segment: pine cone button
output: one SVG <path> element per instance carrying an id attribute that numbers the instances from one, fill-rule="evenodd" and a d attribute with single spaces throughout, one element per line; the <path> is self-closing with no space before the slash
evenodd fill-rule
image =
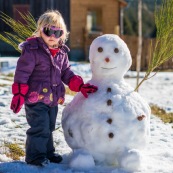
<path id="1" fill-rule="evenodd" d="M 138 116 L 137 118 L 140 122 L 141 121 L 145 118 L 145 115 L 140 115 L 142 116 Z"/>
<path id="2" fill-rule="evenodd" d="M 108 124 L 111 124 L 112 123 L 112 119 L 110 117 L 107 121 Z"/>
<path id="3" fill-rule="evenodd" d="M 112 105 L 112 100 L 108 99 L 110 100 L 107 100 L 107 104 L 108 106 Z"/>
<path id="4" fill-rule="evenodd" d="M 111 88 L 107 88 L 107 92 L 111 92 Z"/>
<path id="5" fill-rule="evenodd" d="M 113 138 L 114 136 L 115 135 L 111 132 L 110 134 L 109 132 L 109 138 Z"/>

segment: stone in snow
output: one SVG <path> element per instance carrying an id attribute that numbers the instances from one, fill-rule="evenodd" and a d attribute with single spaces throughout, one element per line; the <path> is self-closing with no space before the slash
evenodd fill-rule
<path id="1" fill-rule="evenodd" d="M 96 164 L 102 164 L 115 165 L 121 168 L 132 171 L 139 170 L 141 163 L 141 150 L 145 148 L 149 134 L 150 114 L 150 110 L 149 106 L 137 92 L 125 81 L 124 76 L 131 66 L 132 60 L 129 49 L 123 40 L 119 36 L 112 34 L 106 34 L 96 38 L 90 46 L 89 57 L 92 73 L 92 78 L 87 82 L 89 83 L 98 86 L 98 91 L 89 95 L 87 99 L 80 93 L 78 93 L 71 102 L 65 108 L 62 115 L 62 125 L 66 142 L 71 147 L 75 154 L 75 157 L 72 156 L 71 167 L 78 168 L 76 166 L 80 159 L 85 160 L 85 157 L 89 158 L 89 154 L 93 158 Z M 93 163 L 91 159 L 91 164 L 85 165 L 85 162 L 80 162 L 80 167 L 93 167 Z M 81 158 L 74 160 L 78 158 L 76 152 Z"/>

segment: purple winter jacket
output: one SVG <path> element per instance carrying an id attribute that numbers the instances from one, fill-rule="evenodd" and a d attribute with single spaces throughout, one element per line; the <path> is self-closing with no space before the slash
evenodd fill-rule
<path id="1" fill-rule="evenodd" d="M 63 45 L 60 50 L 55 57 L 52 56 L 47 46 L 44 42 L 42 38 L 38 37 L 28 40 L 22 44 L 22 54 L 18 60 L 14 78 L 14 82 L 17 83 L 28 84 L 29 90 L 25 97 L 25 104 L 31 104 L 39 102 L 42 102 L 50 106 L 54 106 L 58 105 L 59 101 L 64 99 L 65 91 L 64 83 L 68 86 L 70 78 L 74 76 L 74 73 L 70 69 L 70 67 L 67 53 L 69 50 L 68 46 Z"/>

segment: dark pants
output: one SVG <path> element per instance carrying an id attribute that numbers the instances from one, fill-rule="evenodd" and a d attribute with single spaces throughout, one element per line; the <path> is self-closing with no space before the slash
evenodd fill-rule
<path id="1" fill-rule="evenodd" d="M 53 137 L 52 133 L 55 129 L 55 126 L 58 109 L 58 106 L 52 107 L 47 106 L 43 103 L 35 103 L 37 104 L 29 105 L 25 105 L 26 117 L 27 121 L 30 126 L 26 133 L 27 134 L 26 145 L 26 155 L 25 160 L 27 163 L 31 162 L 35 160 L 41 160 L 44 158 L 49 158 L 53 156 L 55 151 L 55 149 L 53 145 Z"/>

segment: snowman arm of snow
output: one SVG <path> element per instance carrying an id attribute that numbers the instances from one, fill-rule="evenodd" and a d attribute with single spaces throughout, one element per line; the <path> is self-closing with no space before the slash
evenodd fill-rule
<path id="1" fill-rule="evenodd" d="M 81 92 L 84 96 L 85 97 L 87 98 L 88 97 L 88 93 L 92 93 L 97 91 L 98 87 L 97 89 L 97 86 L 92 85 L 88 83 L 86 84 L 84 84 L 83 80 L 80 76 L 76 75 L 74 76 L 70 79 L 70 81 L 68 85 L 70 89 L 71 90 L 77 92 L 81 91 Z"/>

